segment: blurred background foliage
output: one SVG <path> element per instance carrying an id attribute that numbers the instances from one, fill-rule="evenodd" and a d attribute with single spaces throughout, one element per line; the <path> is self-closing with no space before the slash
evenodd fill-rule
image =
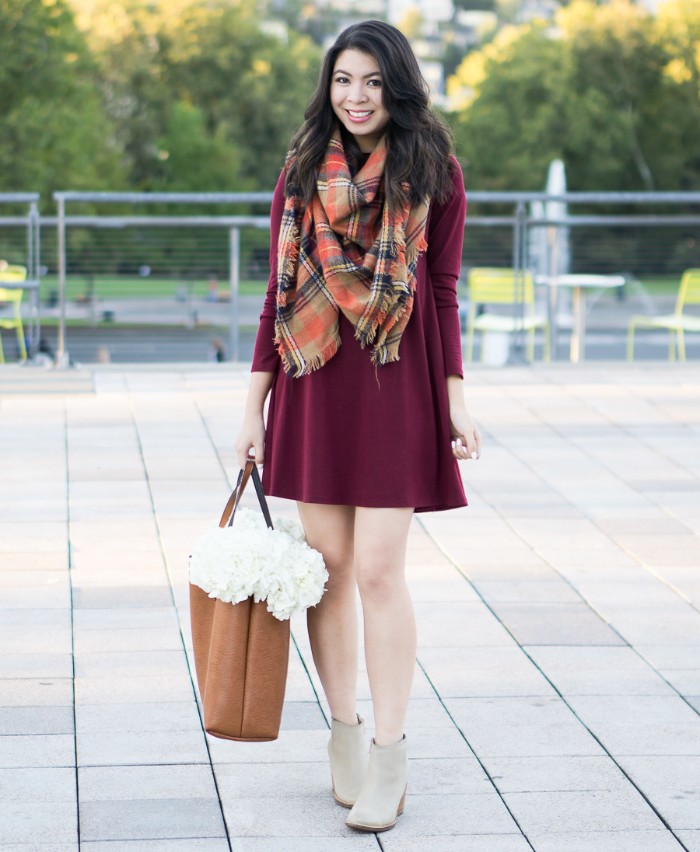
<path id="1" fill-rule="evenodd" d="M 4 0 L 0 5 L 0 190 L 40 191 L 47 206 L 54 189 L 167 190 L 272 190 L 292 132 L 299 124 L 318 72 L 324 44 L 346 21 L 329 6 L 264 0 Z M 569 187 L 576 190 L 700 190 L 700 4 L 695 0 L 665 0 L 653 13 L 630 0 L 602 3 L 580 0 L 558 5 L 551 17 L 518 23 L 516 3 L 461 0 L 454 9 L 494 9 L 495 27 L 485 28 L 479 42 L 462 50 L 446 37 L 441 55 L 448 82 L 440 107 L 454 131 L 458 153 L 471 189 L 540 189 L 550 160 L 560 157 L 566 164 Z M 406 19 L 406 29 L 419 39 L 421 22 L 415 15 Z"/>

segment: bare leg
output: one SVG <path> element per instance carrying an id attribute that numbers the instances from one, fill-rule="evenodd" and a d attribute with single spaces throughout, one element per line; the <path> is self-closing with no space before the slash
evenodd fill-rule
<path id="1" fill-rule="evenodd" d="M 407 538 L 413 512 L 411 508 L 382 509 L 357 507 L 355 517 L 355 569 L 363 607 L 366 662 L 373 702 L 375 721 L 375 741 L 379 746 L 394 743 L 402 738 L 415 665 L 416 649 L 416 632 L 414 612 L 405 578 L 405 561 Z"/>
<path id="2" fill-rule="evenodd" d="M 305 503 L 299 502 L 298 509 L 308 543 L 323 554 L 329 574 L 326 591 L 318 606 L 307 609 L 307 623 L 314 662 L 333 716 L 338 721 L 356 725 L 356 693 L 358 658 L 358 633 L 356 603 L 356 586 L 353 563 L 353 532 L 355 511 L 354 507 Z"/>

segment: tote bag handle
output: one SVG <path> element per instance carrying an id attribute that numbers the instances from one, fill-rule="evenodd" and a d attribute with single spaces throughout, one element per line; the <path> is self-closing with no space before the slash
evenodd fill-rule
<path id="1" fill-rule="evenodd" d="M 272 529 L 273 524 L 255 460 L 251 458 L 246 461 L 245 467 L 239 471 L 237 483 L 225 507 L 219 523 L 220 528 L 232 525 L 243 493 L 248 483 L 252 479 L 262 513 L 268 527 Z"/>

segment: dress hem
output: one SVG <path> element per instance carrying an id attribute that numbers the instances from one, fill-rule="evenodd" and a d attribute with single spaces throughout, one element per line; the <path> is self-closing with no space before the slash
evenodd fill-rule
<path id="1" fill-rule="evenodd" d="M 427 503 L 416 506 L 412 504 L 406 504 L 400 505 L 383 501 L 352 500 L 347 498 L 339 499 L 330 498 L 322 499 L 310 499 L 306 496 L 301 496 L 287 492 L 283 489 L 279 489 L 272 487 L 265 487 L 266 496 L 314 504 L 351 506 L 365 508 L 412 508 L 415 513 L 435 512 L 467 507 L 468 503 L 466 497 L 457 497 L 452 501 L 444 501 L 436 503 Z"/>

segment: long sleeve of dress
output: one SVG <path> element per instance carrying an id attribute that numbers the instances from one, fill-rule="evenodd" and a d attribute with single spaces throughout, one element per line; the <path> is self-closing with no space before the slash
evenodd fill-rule
<path id="1" fill-rule="evenodd" d="M 251 372 L 274 372 L 280 364 L 280 359 L 274 344 L 277 286 L 277 245 L 285 199 L 284 194 L 284 173 L 282 173 L 276 185 L 272 202 L 270 216 L 270 275 L 267 292 L 260 317 L 260 323 L 258 329 L 251 368 Z"/>
<path id="2" fill-rule="evenodd" d="M 460 272 L 466 210 L 466 201 L 463 175 L 457 159 L 452 158 L 452 176 L 454 191 L 446 203 L 433 205 L 429 224 L 427 258 L 428 270 L 437 310 L 446 376 L 453 375 L 463 376 L 461 331 L 457 293 L 457 283 Z"/>

